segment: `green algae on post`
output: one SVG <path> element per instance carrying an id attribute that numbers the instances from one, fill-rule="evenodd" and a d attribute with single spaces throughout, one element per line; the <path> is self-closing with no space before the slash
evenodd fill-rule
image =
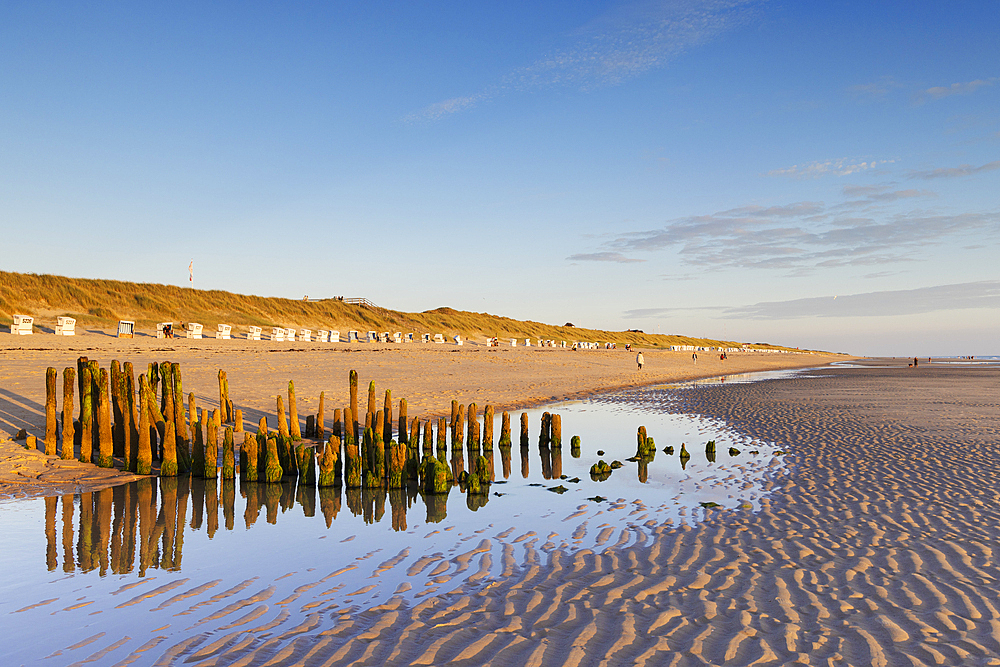
<path id="1" fill-rule="evenodd" d="M 350 429 L 351 433 L 349 437 L 351 443 L 355 442 L 358 436 L 358 419 L 359 415 L 358 408 L 358 375 L 356 370 L 351 370 L 349 377 L 350 403 L 350 419 L 345 415 L 345 429 Z M 347 442 L 345 436 L 345 443 Z"/>
<path id="2" fill-rule="evenodd" d="M 73 424 L 73 389 L 75 382 L 75 369 L 68 367 L 63 370 L 63 399 L 62 422 L 62 446 L 60 454 L 61 459 L 66 460 L 71 460 L 75 457 L 74 446 L 74 438 L 75 430 Z"/>
<path id="3" fill-rule="evenodd" d="M 332 487 L 336 485 L 339 476 L 337 468 L 339 467 L 340 439 L 335 435 L 331 435 L 324 449 L 319 461 L 319 473 L 316 484 L 320 487 Z"/>
<path id="4" fill-rule="evenodd" d="M 91 381 L 91 371 L 88 363 L 80 364 L 81 388 L 80 402 L 81 406 L 80 419 L 80 448 L 79 461 L 86 463 L 91 463 L 93 440 L 93 421 Z"/>
<path id="5" fill-rule="evenodd" d="M 259 449 L 258 441 L 257 437 L 249 432 L 244 432 L 244 442 L 240 451 L 240 477 L 242 481 L 250 482 L 254 482 L 258 481 L 259 475 L 259 463 L 258 459 Z"/>
<path id="6" fill-rule="evenodd" d="M 140 475 L 150 475 L 152 470 L 152 456 L 150 434 L 149 411 L 141 408 L 139 412 L 138 442 L 135 472 Z M 146 375 L 139 375 L 139 405 L 143 406 L 149 399 L 149 391 Z"/>
<path id="7" fill-rule="evenodd" d="M 501 416 L 501 430 L 498 445 L 501 448 L 509 448 L 512 446 L 511 439 L 511 431 L 510 416 L 508 412 L 504 411 Z"/>
<path id="8" fill-rule="evenodd" d="M 269 483 L 276 483 L 281 481 L 283 471 L 278 460 L 277 442 L 276 437 L 272 436 L 267 439 L 266 447 L 265 468 L 263 481 Z"/>
<path id="9" fill-rule="evenodd" d="M 222 480 L 231 480 L 235 478 L 235 446 L 232 428 L 227 426 L 224 433 L 223 445 Z"/>
<path id="10" fill-rule="evenodd" d="M 550 444 L 552 448 L 561 448 L 561 416 L 558 414 L 552 414 L 550 418 Z"/>

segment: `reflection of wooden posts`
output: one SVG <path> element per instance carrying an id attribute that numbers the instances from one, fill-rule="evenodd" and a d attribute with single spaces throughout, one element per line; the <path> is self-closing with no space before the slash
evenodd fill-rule
<path id="1" fill-rule="evenodd" d="M 139 535 L 138 539 L 139 553 L 139 566 L 138 570 L 139 576 L 145 576 L 147 568 L 152 564 L 152 556 L 155 550 L 151 548 L 150 539 L 152 535 L 155 521 L 154 502 L 152 492 L 154 479 L 146 478 L 136 482 L 138 512 L 139 518 Z M 148 388 L 145 374 L 140 374 L 140 392 L 144 385 Z M 148 438 L 148 427 L 146 431 Z"/>
<path id="2" fill-rule="evenodd" d="M 261 504 L 261 498 L 262 486 L 257 484 L 249 484 L 241 487 L 245 494 L 246 501 L 244 515 L 244 521 L 245 525 L 248 529 L 255 524 L 259 516 Z"/>
<path id="3" fill-rule="evenodd" d="M 204 480 L 205 490 L 205 505 L 206 511 L 207 535 L 211 540 L 217 531 L 219 526 L 218 515 L 218 509 L 219 505 L 218 496 L 218 483 L 216 477 L 212 476 Z"/>
<path id="4" fill-rule="evenodd" d="M 266 522 L 272 525 L 276 525 L 279 507 L 283 489 L 281 484 L 273 483 L 269 483 L 264 486 L 263 491 L 263 503 L 266 508 Z"/>
<path id="5" fill-rule="evenodd" d="M 235 496 L 235 480 L 232 478 L 223 478 L 222 485 L 221 502 L 223 510 L 226 531 L 232 531 L 234 528 L 234 522 L 235 516 L 234 512 Z"/>
<path id="6" fill-rule="evenodd" d="M 485 451 L 492 451 L 494 446 L 494 439 L 493 435 L 494 431 L 495 411 L 492 405 L 487 405 L 484 410 L 483 432 L 482 439 L 482 446 Z"/>
<path id="7" fill-rule="evenodd" d="M 168 571 L 173 569 L 174 538 L 176 529 L 176 509 L 178 480 L 173 477 L 165 477 L 161 476 L 159 480 L 160 514 L 164 528 L 161 551 L 160 568 Z M 117 531 L 114 532 L 117 538 Z"/>
<path id="8" fill-rule="evenodd" d="M 83 491 L 80 495 L 80 518 L 77 545 L 77 562 L 82 572 L 92 571 L 92 539 L 93 517 L 92 512 L 93 506 L 92 493 Z"/>
<path id="9" fill-rule="evenodd" d="M 393 530 L 399 532 L 407 530 L 406 514 L 407 506 L 407 501 L 405 489 L 389 487 L 388 495 L 392 517 L 392 526 Z M 404 447 L 407 445 L 402 443 Z"/>
<path id="10" fill-rule="evenodd" d="M 74 514 L 74 494 L 68 494 L 61 496 L 61 513 L 62 529 L 61 541 L 63 550 L 63 573 L 72 573 L 75 569 L 75 561 L 73 553 L 74 539 L 73 514 Z"/>
<path id="11" fill-rule="evenodd" d="M 425 523 L 437 523 L 443 521 L 447 515 L 447 494 L 428 494 L 423 497 L 427 512 L 426 516 Z"/>
<path id="12" fill-rule="evenodd" d="M 60 454 L 61 459 L 65 460 L 69 460 L 73 459 L 75 455 L 74 448 L 74 438 L 75 430 L 73 424 L 73 389 L 75 382 L 75 369 L 68 367 L 63 370 L 63 399 L 62 422 L 62 446 Z"/>
<path id="13" fill-rule="evenodd" d="M 551 452 L 551 471 L 553 480 L 559 480 L 563 474 L 562 469 L 562 453 L 561 448 L 552 447 Z"/>
<path id="14" fill-rule="evenodd" d="M 324 517 L 328 530 L 331 526 L 333 521 L 339 513 L 341 506 L 340 487 L 329 487 L 319 486 L 318 491 L 320 506 L 320 510 Z"/>
<path id="15" fill-rule="evenodd" d="M 501 416 L 501 430 L 498 445 L 501 448 L 509 448 L 512 446 L 511 439 L 511 433 L 510 416 L 508 412 L 504 411 Z"/>
<path id="16" fill-rule="evenodd" d="M 581 443 L 580 436 L 574 435 L 571 439 L 571 454 L 573 458 L 580 458 L 581 454 Z"/>
<path id="17" fill-rule="evenodd" d="M 523 444 L 519 449 L 521 465 L 521 472 L 523 479 L 528 479 L 530 471 L 529 452 L 529 447 Z"/>
<path id="18" fill-rule="evenodd" d="M 345 491 L 346 500 L 348 508 L 353 516 L 358 516 L 362 514 L 363 510 L 362 501 L 362 489 L 360 487 L 348 487 Z"/>
<path id="19" fill-rule="evenodd" d="M 351 430 L 350 438 L 350 442 L 355 442 L 358 436 L 358 419 L 359 415 L 358 408 L 358 376 L 356 370 L 351 370 L 349 382 L 350 396 L 350 413 L 351 419 L 348 419 L 345 412 L 345 428 Z M 345 445 L 348 440 L 345 439 Z"/>
<path id="20" fill-rule="evenodd" d="M 223 445 L 222 480 L 233 480 L 235 477 L 235 446 L 233 434 L 233 429 L 227 426 L 224 433 Z"/>
<path id="21" fill-rule="evenodd" d="M 85 363 L 80 366 L 81 386 L 80 402 L 81 406 L 80 417 L 80 448 L 79 461 L 86 463 L 91 463 L 93 440 L 93 421 L 91 381 L 91 371 L 89 365 Z"/>
<path id="22" fill-rule="evenodd" d="M 302 439 L 299 422 L 294 384 L 292 381 L 289 381 L 288 386 L 289 409 L 290 423 L 290 436 L 294 441 L 298 441 Z"/>
<path id="23" fill-rule="evenodd" d="M 296 500 L 302 509 L 304 517 L 311 517 L 315 516 L 316 498 L 316 485 L 308 485 L 301 482 L 301 475 L 300 482 L 296 488 Z M 313 450 L 309 446 L 308 449 Z"/>
<path id="24" fill-rule="evenodd" d="M 550 418 L 550 446 L 554 449 L 561 449 L 561 416 L 558 414 L 552 414 Z"/>
<path id="25" fill-rule="evenodd" d="M 100 374 L 98 382 L 97 421 L 99 445 L 98 449 L 97 466 L 104 468 L 114 468 L 113 454 L 114 446 L 109 395 L 109 375 L 106 369 L 100 369 Z M 52 453 L 55 453 L 54 436 L 53 438 Z"/>
<path id="26" fill-rule="evenodd" d="M 99 563 L 100 576 L 106 576 L 109 568 L 109 548 L 111 528 L 113 489 L 107 488 L 95 492 L 96 518 L 96 534 L 95 547 L 97 559 Z"/>
<path id="27" fill-rule="evenodd" d="M 45 445 L 44 450 L 46 455 L 54 456 L 57 452 L 57 407 L 56 390 L 58 374 L 55 368 L 49 367 L 46 371 L 46 378 L 45 385 L 46 389 L 45 408 L 46 421 L 45 432 Z"/>
<path id="28" fill-rule="evenodd" d="M 546 446 L 540 446 L 538 450 L 541 463 L 542 474 L 544 479 L 548 480 L 552 479 L 552 469 L 551 450 Z"/>
<path id="29" fill-rule="evenodd" d="M 529 441 L 528 416 L 526 412 L 522 412 L 520 418 L 520 447 L 528 447 Z"/>
<path id="30" fill-rule="evenodd" d="M 54 571 L 58 565 L 58 550 L 56 542 L 56 514 L 58 501 L 58 497 L 54 496 L 44 497 L 45 511 L 46 560 L 46 566 L 48 571 Z"/>
<path id="31" fill-rule="evenodd" d="M 509 479 L 511 472 L 511 448 L 509 447 L 500 447 L 500 452 L 503 474 L 504 480 Z"/>

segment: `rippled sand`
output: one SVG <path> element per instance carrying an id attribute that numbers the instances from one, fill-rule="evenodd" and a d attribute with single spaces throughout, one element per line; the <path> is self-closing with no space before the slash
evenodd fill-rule
<path id="1" fill-rule="evenodd" d="M 363 584 L 346 582 L 344 567 L 314 578 L 278 600 L 278 582 L 249 581 L 211 597 L 210 623 L 199 622 L 182 642 L 151 638 L 125 661 L 156 654 L 158 664 L 276 665 L 397 664 L 595 665 L 810 664 L 898 665 L 921 664 L 1000 664 L 1000 570 L 994 551 L 998 536 L 998 369 L 906 368 L 824 369 L 808 377 L 751 384 L 700 387 L 679 393 L 679 403 L 692 411 L 722 418 L 753 436 L 785 443 L 792 454 L 791 472 L 774 480 L 776 487 L 761 511 L 711 511 L 696 526 L 667 524 L 623 538 L 602 552 L 535 546 L 540 537 L 509 531 L 485 533 L 456 554 L 428 554 L 409 568 L 440 581 L 411 603 L 400 596 L 364 609 L 323 605 L 323 592 Z M 170 590 L 122 591 L 122 604 L 184 605 L 183 583 Z M 123 640 L 103 633 L 92 638 L 95 661 Z M 493 542 L 503 550 L 501 575 L 490 575 Z M 528 547 L 524 558 L 513 558 L 515 545 Z M 375 571 L 397 567 L 392 557 Z"/>

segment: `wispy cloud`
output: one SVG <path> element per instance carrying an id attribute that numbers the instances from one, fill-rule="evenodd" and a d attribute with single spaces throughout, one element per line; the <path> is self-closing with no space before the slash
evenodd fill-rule
<path id="1" fill-rule="evenodd" d="M 570 261 L 588 261 L 603 262 L 628 263 L 643 262 L 643 259 L 631 258 L 626 256 L 618 252 L 603 251 L 605 252 L 600 252 L 577 254 L 566 257 Z"/>
<path id="2" fill-rule="evenodd" d="M 859 294 L 822 296 L 782 301 L 764 302 L 739 307 L 716 306 L 693 309 L 679 308 L 645 308 L 625 311 L 624 316 L 629 319 L 675 316 L 678 311 L 695 310 L 716 310 L 720 319 L 767 320 L 783 320 L 810 317 L 872 317 L 918 315 L 935 312 L 979 308 L 1000 308 L 1000 281 L 981 281 L 975 282 L 927 287 L 905 290 L 879 291 Z"/>
<path id="3" fill-rule="evenodd" d="M 894 77 L 888 76 L 884 76 L 875 81 L 849 87 L 848 92 L 861 99 L 878 100 L 884 99 L 891 91 L 906 87 L 902 83 L 898 82 Z"/>
<path id="4" fill-rule="evenodd" d="M 940 168 L 923 171 L 913 171 L 909 172 L 909 178 L 914 179 L 923 179 L 928 180 L 932 179 L 962 177 L 996 170 L 1000 169 L 1000 160 L 998 160 L 975 167 L 969 164 L 965 164 L 950 168 Z"/>
<path id="5" fill-rule="evenodd" d="M 571 35 L 568 46 L 537 58 L 530 64 L 515 70 L 477 92 L 434 103 L 406 117 L 405 121 L 434 120 L 474 107 L 477 103 L 515 92 L 555 86 L 567 86 L 585 90 L 621 83 L 663 66 L 682 53 L 746 22 L 754 15 L 758 0 L 634 0 L 617 6 L 614 12 L 597 18 Z"/>
<path id="6" fill-rule="evenodd" d="M 993 78 L 981 79 L 965 82 L 959 82 L 944 86 L 935 86 L 921 91 L 917 96 L 917 101 L 922 102 L 928 100 L 936 100 L 955 95 L 960 95 L 969 94 L 981 88 L 994 85 L 1000 78 L 994 77 Z"/>
<path id="7" fill-rule="evenodd" d="M 805 179 L 810 178 L 818 178 L 829 175 L 846 176 L 874 169 L 881 166 L 893 163 L 895 160 L 862 160 L 846 158 L 840 158 L 794 165 L 784 168 L 768 171 L 765 175 Z"/>
<path id="8" fill-rule="evenodd" d="M 604 243 L 593 253 L 574 256 L 570 259 L 590 258 L 600 261 L 634 260 L 638 254 L 674 250 L 687 266 L 722 268 L 756 268 L 785 270 L 794 275 L 804 275 L 822 268 L 853 266 L 863 267 L 920 260 L 922 248 L 936 246 L 947 240 L 975 234 L 979 242 L 996 243 L 1000 232 L 1000 211 L 948 214 L 924 210 L 891 211 L 888 207 L 895 203 L 933 197 L 935 193 L 923 190 L 902 190 L 884 186 L 849 186 L 843 189 L 847 199 L 835 204 L 806 201 L 777 206 L 745 206 L 709 214 L 673 219 L 660 228 L 624 233 Z"/>

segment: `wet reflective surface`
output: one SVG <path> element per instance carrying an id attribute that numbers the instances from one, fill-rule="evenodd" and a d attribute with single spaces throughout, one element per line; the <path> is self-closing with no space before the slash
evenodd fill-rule
<path id="1" fill-rule="evenodd" d="M 495 482 L 484 495 L 468 495 L 456 484 L 447 495 L 423 495 L 415 485 L 402 489 L 303 486 L 290 477 L 277 484 L 183 478 L 155 478 L 100 491 L 0 504 L 0 563 L 0 611 L 7 633 L 27 640 L 0 648 L 3 664 L 30 663 L 52 655 L 46 664 L 63 664 L 95 657 L 94 662 L 148 664 L 197 633 L 204 638 L 235 628 L 273 624 L 270 633 L 293 627 L 305 618 L 343 616 L 395 595 L 414 601 L 463 586 L 481 585 L 553 549 L 599 549 L 646 540 L 649 528 L 670 522 L 695 522 L 714 505 L 731 511 L 753 511 L 766 492 L 770 471 L 783 463 L 774 454 L 781 444 L 751 442 L 711 421 L 672 413 L 670 388 L 623 392 L 544 408 L 562 415 L 563 447 L 539 447 L 538 432 L 542 410 L 529 411 L 530 446 L 519 447 L 516 414 L 512 449 L 492 448 Z M 654 455 L 636 459 L 636 429 L 645 426 L 656 447 Z M 600 482 L 590 476 L 590 469 L 600 459 L 623 464 Z M 469 461 L 457 461 L 448 451 L 449 462 L 456 472 Z M 569 446 L 572 434 L 582 437 L 579 450 Z M 714 457 L 705 453 L 708 440 L 716 441 Z M 691 457 L 683 462 L 678 455 L 683 443 Z"/>

